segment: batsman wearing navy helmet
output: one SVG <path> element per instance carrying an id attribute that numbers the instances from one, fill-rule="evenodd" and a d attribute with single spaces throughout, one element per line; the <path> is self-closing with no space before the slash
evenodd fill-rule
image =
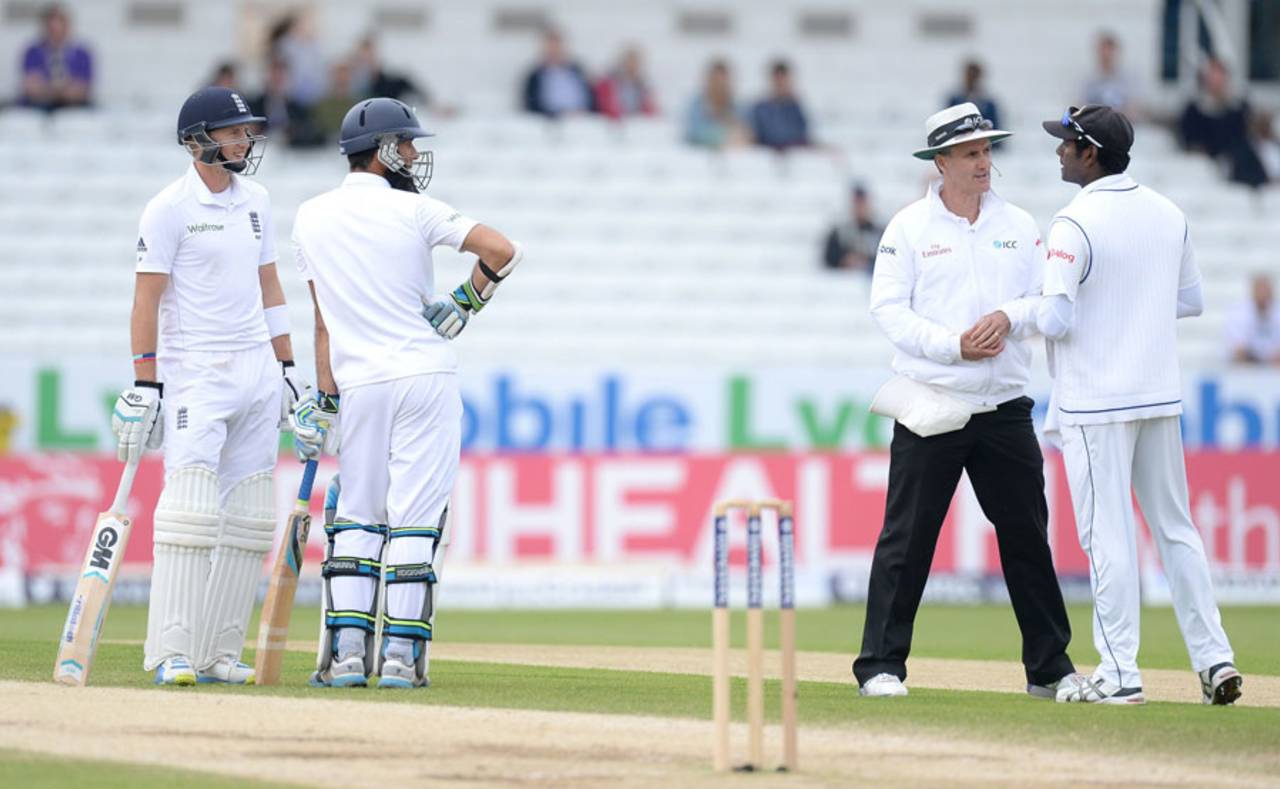
<path id="1" fill-rule="evenodd" d="M 462 406 L 456 379 L 457 355 L 451 341 L 479 313 L 522 259 L 519 245 L 423 193 L 431 177 L 432 153 L 418 150 L 416 141 L 430 136 L 409 106 L 387 97 L 358 102 L 347 114 L 341 126 L 339 152 L 347 157 L 350 171 L 338 187 L 303 203 L 296 216 L 293 235 L 298 268 L 309 282 L 316 309 L 316 360 L 318 393 L 299 402 L 293 413 L 296 449 L 302 459 L 324 452 L 338 453 L 341 485 L 334 521 L 328 526 L 323 633 L 313 685 L 363 686 L 375 675 L 380 688 L 426 687 L 436 590 L 446 539 L 447 506 L 459 464 Z M 470 276 L 448 296 L 437 296 L 431 249 L 443 245 L 478 256 Z M 384 588 L 382 619 L 378 619 L 380 588 Z"/>
<path id="2" fill-rule="evenodd" d="M 266 139 L 256 131 L 265 119 L 253 115 L 239 93 L 209 86 L 188 97 L 178 116 L 177 140 L 193 158 L 185 173 L 149 201 L 140 221 L 131 334 L 135 382 L 119 396 L 112 419 L 121 461 L 163 445 L 166 480 L 154 514 L 154 559 L 144 667 L 154 671 L 157 685 L 192 685 L 198 682 L 253 683 L 253 670 L 239 661 L 264 558 L 271 548 L 275 519 L 272 478 L 278 452 L 278 430 L 298 394 L 310 388 L 294 371 L 287 308 L 277 275 L 274 230 L 267 190 L 244 177 L 256 172 Z"/>

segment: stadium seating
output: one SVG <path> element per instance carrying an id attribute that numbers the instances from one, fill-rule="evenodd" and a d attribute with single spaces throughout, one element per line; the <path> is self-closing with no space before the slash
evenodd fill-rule
<path id="1" fill-rule="evenodd" d="M 591 117 L 553 123 L 512 112 L 515 81 L 534 50 L 530 35 L 486 34 L 509 47 L 445 43 L 442 28 L 483 32 L 491 4 L 440 4 L 425 38 L 445 45 L 416 64 L 416 74 L 447 100 L 466 98 L 456 119 L 434 120 L 436 169 L 430 193 L 527 244 L 528 263 L 463 338 L 468 360 L 555 365 L 880 365 L 890 350 L 867 315 L 867 278 L 821 271 L 818 254 L 825 227 L 843 211 L 847 185 L 853 178 L 868 183 L 883 218 L 923 193 L 931 167 L 908 156 L 961 58 L 998 33 L 981 23 L 970 40 L 922 48 L 881 80 L 875 58 L 923 35 L 911 25 L 928 6 L 912 2 L 882 14 L 858 3 L 855 41 L 817 44 L 769 21 L 799 5 L 745 3 L 729 40 L 699 41 L 672 31 L 661 8 L 634 9 L 634 24 L 618 32 L 606 13 L 586 13 L 582 4 L 550 3 L 589 63 L 602 68 L 630 36 L 648 41 L 664 117 L 617 124 Z M 123 36 L 100 44 L 105 109 L 43 116 L 16 110 L 0 112 L 0 233 L 6 240 L 0 274 L 0 307 L 9 318 L 0 353 L 125 353 L 137 219 L 147 199 L 183 171 L 183 154 L 172 141 L 173 107 L 200 78 L 194 63 L 212 62 L 222 48 L 205 37 L 183 36 L 181 51 L 154 31 L 125 26 L 105 3 L 75 6 L 79 29 Z M 1243 295 L 1246 274 L 1275 263 L 1280 224 L 1259 219 L 1276 215 L 1277 194 L 1256 195 L 1226 184 L 1207 160 L 1180 154 L 1165 130 L 1141 127 L 1132 172 L 1182 205 L 1189 215 L 1206 279 L 1208 311 L 1183 329 L 1183 361 L 1198 368 L 1221 362 L 1221 326 L 1227 308 Z M 777 53 L 792 55 L 824 149 L 779 156 L 759 149 L 710 154 L 680 144 L 679 118 L 708 56 L 721 52 L 752 70 Z M 1028 39 L 1001 53 L 993 68 L 1016 137 L 999 153 L 996 189 L 1046 223 L 1074 191 L 1060 182 L 1050 140 L 1038 133 L 1037 119 L 1059 113 L 1065 94 L 1062 52 L 1042 53 Z M 306 288 L 291 266 L 288 237 L 298 203 L 339 182 L 345 163 L 331 150 L 301 154 L 272 143 L 258 177 L 272 193 L 283 280 L 299 328 L 311 324 Z M 236 27 L 220 4 L 190 4 L 182 25 L 227 33 Z M 438 252 L 437 289 L 452 287 L 469 265 L 461 255 Z M 407 33 L 383 36 L 388 60 L 404 63 L 409 51 Z M 349 27 L 328 25 L 323 40 L 333 51 L 350 46 Z M 1149 29 L 1156 17 L 1149 1 L 1125 12 Z M 752 72 L 741 79 L 745 97 L 761 82 Z M 1029 30 L 1025 21 L 1011 21 L 1010 37 Z M 156 64 L 173 62 L 174 70 L 157 80 Z M 309 353 L 310 338 L 300 331 L 298 352 Z M 1085 42 L 1092 28 L 1072 20 Z M 321 2 L 321 21 L 337 12 Z M 474 88 L 456 82 L 477 73 Z M 0 40 L 19 41 L 11 29 Z"/>

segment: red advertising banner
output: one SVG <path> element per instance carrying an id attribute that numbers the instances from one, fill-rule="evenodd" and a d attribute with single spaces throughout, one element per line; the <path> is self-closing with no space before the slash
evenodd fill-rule
<path id="1" fill-rule="evenodd" d="M 706 566 L 710 556 L 710 513 L 715 500 L 731 498 L 785 498 L 795 501 L 797 566 L 810 570 L 866 567 L 882 521 L 888 461 L 883 453 L 855 454 L 665 455 L 490 455 L 465 457 L 452 504 L 450 563 L 505 566 L 525 563 L 571 565 L 653 564 L 671 568 Z M 111 499 L 121 467 L 112 457 L 78 454 L 0 457 L 0 568 L 18 568 L 27 573 L 78 565 L 95 515 Z M 1280 577 L 1280 452 L 1234 453 L 1200 452 L 1187 457 L 1193 512 L 1215 570 Z M 1000 572 L 993 532 L 964 483 L 945 524 L 933 565 L 936 572 L 990 575 Z M 1077 543 L 1067 486 L 1059 456 L 1050 452 L 1046 462 L 1052 545 L 1060 574 L 1084 576 L 1088 565 Z M 162 463 L 149 457 L 140 468 L 128 508 L 135 523 L 125 562 L 145 565 L 151 554 L 151 516 L 162 485 Z M 286 517 L 301 468 L 285 459 L 278 472 L 279 514 Z M 308 554 L 312 562 L 322 553 L 323 532 L 314 528 Z M 317 484 L 312 511 L 319 513 L 324 492 Z M 1156 560 L 1144 535 L 1143 554 L 1149 564 Z M 321 471 L 321 480 L 337 470 L 331 460 Z M 766 562 L 772 562 L 771 544 L 766 540 Z M 741 546 L 735 547 L 733 560 L 742 562 Z"/>

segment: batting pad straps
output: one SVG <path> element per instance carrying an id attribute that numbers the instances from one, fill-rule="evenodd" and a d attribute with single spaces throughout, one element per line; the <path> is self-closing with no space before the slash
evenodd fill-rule
<path id="1" fill-rule="evenodd" d="M 321 573 L 327 584 L 332 578 L 342 576 L 361 577 L 376 581 L 381 572 L 381 564 L 375 560 L 356 557 L 332 557 L 321 564 Z M 371 634 L 375 631 L 376 599 L 374 609 L 369 611 L 351 610 L 336 610 L 330 605 L 325 609 L 325 627 L 329 629 L 352 627 L 360 629 Z"/>
<path id="2" fill-rule="evenodd" d="M 168 476 L 154 512 L 154 543 L 198 548 L 212 548 L 218 539 L 220 519 L 217 475 L 210 469 L 196 465 L 173 470 Z"/>
<path id="3" fill-rule="evenodd" d="M 275 501 L 273 476 L 269 471 L 253 475 L 235 485 L 227 495 L 223 527 L 218 544 L 238 548 L 247 551 L 265 553 L 271 550 L 275 527 Z"/>

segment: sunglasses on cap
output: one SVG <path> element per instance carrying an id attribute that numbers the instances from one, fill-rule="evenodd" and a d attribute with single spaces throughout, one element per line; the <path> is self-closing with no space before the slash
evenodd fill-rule
<path id="1" fill-rule="evenodd" d="M 1099 149 L 1103 149 L 1104 146 L 1084 130 L 1081 126 L 1072 116 L 1072 111 L 1076 108 L 1068 108 L 1064 113 L 1061 119 L 1061 125 L 1065 128 L 1071 128 L 1084 139 Z"/>

